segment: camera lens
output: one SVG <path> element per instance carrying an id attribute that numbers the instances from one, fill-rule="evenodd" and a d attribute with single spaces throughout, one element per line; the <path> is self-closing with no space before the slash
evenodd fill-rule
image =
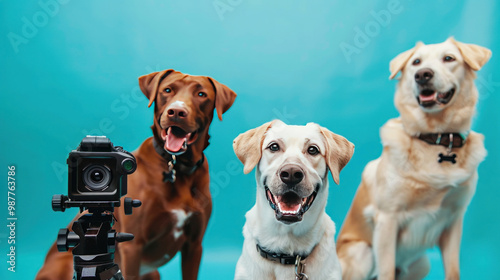
<path id="1" fill-rule="evenodd" d="M 93 191 L 102 191 L 106 189 L 111 181 L 111 171 L 107 166 L 103 165 L 92 165 L 84 169 L 83 175 L 83 180 L 87 188 Z"/>
<path id="2" fill-rule="evenodd" d="M 100 170 L 97 170 L 93 171 L 90 175 L 90 179 L 95 183 L 99 183 L 103 180 L 104 176 L 104 175 Z"/>

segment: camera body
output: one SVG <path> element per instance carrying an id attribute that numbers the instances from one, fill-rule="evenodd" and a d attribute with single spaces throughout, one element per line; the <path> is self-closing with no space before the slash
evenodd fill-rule
<path id="1" fill-rule="evenodd" d="M 135 157 L 130 153 L 118 146 L 114 147 L 110 140 L 104 136 L 86 136 L 81 142 L 77 149 L 70 152 L 67 161 L 69 170 L 68 177 L 68 196 L 72 201 L 91 202 L 105 201 L 114 202 L 119 202 L 121 197 L 127 193 L 127 176 L 135 171 L 137 167 Z"/>
<path id="2" fill-rule="evenodd" d="M 113 213 L 115 207 L 119 207 L 121 203 L 120 198 L 127 193 L 127 176 L 135 171 L 137 167 L 135 156 L 118 146 L 114 147 L 110 140 L 104 136 L 87 136 L 81 142 L 77 149 L 70 152 L 67 161 L 69 170 L 68 179 L 68 196 L 62 195 L 54 195 L 52 199 L 52 210 L 64 212 L 66 208 L 79 207 L 82 214 L 73 224 L 71 232 L 68 228 L 60 229 L 56 242 L 58 251 L 65 252 L 73 248 L 74 279 L 83 280 L 115 279 L 120 280 L 124 279 L 118 266 L 114 261 L 114 254 L 118 242 L 130 241 L 134 238 L 133 234 L 116 232 L 113 226 L 115 221 Z M 125 197 L 123 203 L 125 215 L 132 215 L 132 209 L 141 206 L 141 201 L 127 197 Z"/>

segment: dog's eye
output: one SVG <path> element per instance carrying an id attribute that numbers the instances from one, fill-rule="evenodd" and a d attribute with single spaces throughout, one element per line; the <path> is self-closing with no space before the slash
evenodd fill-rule
<path id="1" fill-rule="evenodd" d="M 164 91 L 167 93 L 171 93 L 172 89 L 171 91 L 171 88 L 166 88 Z"/>
<path id="2" fill-rule="evenodd" d="M 198 95 L 200 97 L 207 97 L 207 94 L 203 92 L 199 92 Z"/>
<path id="3" fill-rule="evenodd" d="M 314 146 L 310 146 L 307 151 L 308 151 L 309 154 L 314 156 L 315 155 L 319 154 L 319 150 L 318 147 Z"/>
<path id="4" fill-rule="evenodd" d="M 451 56 L 445 56 L 443 59 L 444 62 L 450 62 L 455 61 L 455 58 Z"/>
<path id="5" fill-rule="evenodd" d="M 419 59 L 415 59 L 412 64 L 415 65 L 419 65 L 421 62 L 421 60 Z"/>
<path id="6" fill-rule="evenodd" d="M 276 152 L 280 150 L 280 148 L 278 144 L 276 143 L 271 143 L 268 147 L 268 149 L 272 152 Z"/>

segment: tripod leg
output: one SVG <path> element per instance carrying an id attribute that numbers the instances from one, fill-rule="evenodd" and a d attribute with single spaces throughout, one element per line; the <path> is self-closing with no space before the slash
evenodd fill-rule
<path id="1" fill-rule="evenodd" d="M 144 280 L 160 280 L 160 275 L 158 271 L 159 270 L 156 270 L 154 271 L 140 277 L 142 278 L 139 279 Z"/>
<path id="2" fill-rule="evenodd" d="M 198 275 L 199 268 L 202 254 L 202 249 L 201 240 L 199 241 L 189 242 L 185 244 L 182 250 L 182 270 L 183 280 L 196 280 Z"/>

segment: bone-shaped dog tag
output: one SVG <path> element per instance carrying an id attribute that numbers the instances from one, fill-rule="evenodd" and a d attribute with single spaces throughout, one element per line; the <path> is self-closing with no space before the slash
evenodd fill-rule
<path id="1" fill-rule="evenodd" d="M 176 171 L 177 170 L 173 169 L 169 172 L 163 172 L 163 182 L 169 182 L 174 183 L 176 179 Z"/>
<path id="2" fill-rule="evenodd" d="M 438 162 L 441 163 L 444 161 L 448 161 L 455 165 L 456 162 L 456 154 L 452 153 L 448 155 L 444 155 L 443 153 L 440 153 L 438 158 Z"/>

